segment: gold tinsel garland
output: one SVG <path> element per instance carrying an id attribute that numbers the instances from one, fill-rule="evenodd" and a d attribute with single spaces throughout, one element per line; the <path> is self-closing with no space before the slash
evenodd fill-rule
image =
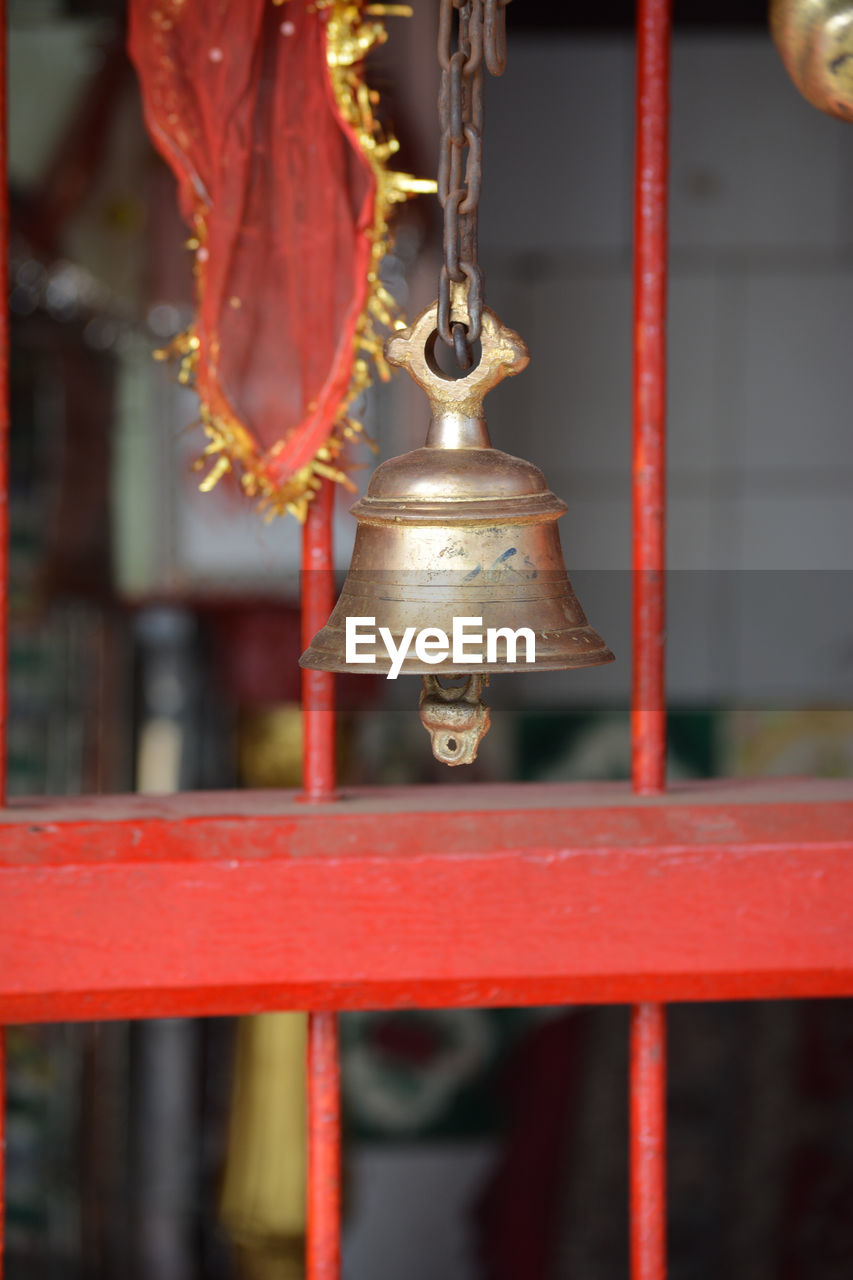
<path id="1" fill-rule="evenodd" d="M 391 376 L 383 354 L 385 331 L 406 326 L 399 304 L 381 282 L 378 269 L 391 244 L 389 221 L 393 206 L 416 194 L 436 192 L 436 181 L 394 171 L 387 164 L 400 147 L 395 137 L 383 131 L 373 111 L 380 96 L 365 83 L 362 66 L 369 51 L 389 38 L 382 19 L 387 16 L 412 16 L 409 5 L 366 3 L 362 0 L 314 0 L 313 10 L 325 12 L 327 66 L 340 117 L 353 136 L 375 179 L 374 217 L 366 235 L 370 248 L 365 305 L 355 328 L 351 379 L 339 406 L 331 433 L 308 464 L 281 481 L 271 480 L 265 463 L 284 447 L 283 441 L 263 455 L 251 434 L 235 414 L 214 411 L 203 402 L 199 413 L 208 444 L 194 466 L 199 470 L 214 462 L 199 486 L 203 492 L 210 492 L 227 472 L 235 472 L 245 493 L 258 501 L 268 520 L 286 512 L 304 522 L 309 503 L 325 478 L 355 489 L 348 475 L 335 463 L 346 445 L 364 432 L 363 423 L 351 414 L 352 405 L 372 384 L 374 373 L 384 382 Z M 179 358 L 179 382 L 194 385 L 200 342 L 193 325 L 154 355 L 159 359 Z M 196 254 L 194 270 L 198 290 L 202 288 L 206 233 L 205 211 L 200 209 L 195 216 L 195 234 L 187 244 Z M 288 0 L 271 0 L 276 5 Z"/>

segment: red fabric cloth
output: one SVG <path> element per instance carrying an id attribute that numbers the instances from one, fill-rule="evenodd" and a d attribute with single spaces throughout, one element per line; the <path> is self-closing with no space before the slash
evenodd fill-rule
<path id="1" fill-rule="evenodd" d="M 140 77 L 146 121 L 155 144 L 178 178 L 181 210 L 199 243 L 196 255 L 198 309 L 193 381 L 214 422 L 236 423 L 238 442 L 259 472 L 278 485 L 310 463 L 329 436 L 351 375 L 354 331 L 366 297 L 376 179 L 339 114 L 327 68 L 325 14 L 304 0 L 130 0 L 129 50 Z"/>

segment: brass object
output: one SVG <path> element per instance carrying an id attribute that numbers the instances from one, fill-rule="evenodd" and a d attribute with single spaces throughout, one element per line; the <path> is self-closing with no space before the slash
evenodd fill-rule
<path id="1" fill-rule="evenodd" d="M 468 374 L 455 380 L 442 373 L 434 357 L 437 323 L 437 303 L 385 343 L 388 362 L 406 369 L 430 398 L 432 415 L 425 446 L 379 465 L 364 496 L 351 510 L 359 521 L 351 565 L 340 597 L 329 620 L 300 659 L 301 665 L 321 670 L 387 674 L 395 668 L 380 629 L 385 627 L 397 651 L 402 641 L 429 629 L 453 636 L 455 619 L 476 619 L 458 659 L 435 644 L 421 656 L 410 647 L 398 665 L 399 672 L 430 677 L 421 700 L 421 713 L 437 758 L 453 764 L 471 762 L 488 724 L 488 712 L 478 716 L 472 709 L 479 701 L 478 678 L 489 673 L 560 669 L 607 663 L 614 657 L 589 625 L 565 571 L 556 522 L 566 509 L 534 465 L 492 448 L 483 414 L 483 396 L 503 378 L 522 372 L 529 360 L 526 344 L 488 308 L 482 309 L 481 360 Z M 370 664 L 346 659 L 346 619 L 374 620 L 359 649 Z M 435 677 L 475 675 L 466 692 L 442 690 Z M 453 288 L 451 320 L 467 321 L 462 288 Z M 514 643 L 506 633 L 527 629 L 535 640 L 534 663 L 523 637 Z"/>
<path id="2" fill-rule="evenodd" d="M 853 120 L 853 0 L 772 0 L 770 11 L 770 25 L 773 38 L 788 73 L 801 94 L 818 109 L 845 120 Z"/>
<path id="3" fill-rule="evenodd" d="M 482 688 L 488 684 L 488 675 L 470 675 L 463 686 L 443 686 L 437 676 L 424 674 L 419 702 L 420 719 L 430 736 L 434 757 L 450 766 L 472 763 L 476 756 L 480 742 L 490 728 L 490 715 L 488 707 L 482 702 Z"/>

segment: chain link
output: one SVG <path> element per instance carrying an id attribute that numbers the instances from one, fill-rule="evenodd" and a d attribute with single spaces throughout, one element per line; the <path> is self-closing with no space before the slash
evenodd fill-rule
<path id="1" fill-rule="evenodd" d="M 439 113 L 441 136 L 438 176 L 438 197 L 444 213 L 443 248 L 444 259 L 439 282 L 438 335 L 454 351 L 459 369 L 469 369 L 473 361 L 472 347 L 480 335 L 484 288 L 483 274 L 478 261 L 478 209 L 482 180 L 482 153 L 484 68 L 494 75 L 502 75 L 506 64 L 505 10 L 509 0 L 440 0 L 438 51 L 441 74 Z M 468 324 L 451 320 L 451 283 L 463 285 Z M 454 42 L 454 14 L 459 16 Z"/>

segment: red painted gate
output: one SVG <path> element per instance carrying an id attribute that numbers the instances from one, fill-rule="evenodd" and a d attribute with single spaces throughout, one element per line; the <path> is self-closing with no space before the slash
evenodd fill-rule
<path id="1" fill-rule="evenodd" d="M 338 794 L 334 781 L 334 677 L 305 671 L 304 791 L 39 801 L 2 809 L 0 856 L 0 1022 L 241 1013 L 284 1008 L 309 1008 L 309 1278 L 331 1280 L 339 1275 L 340 1113 L 336 1011 L 354 1008 L 632 1002 L 630 1074 L 631 1273 L 634 1280 L 660 1280 L 665 1274 L 665 1001 L 853 994 L 853 785 L 833 782 L 708 783 L 665 790 L 664 574 L 665 339 L 669 0 L 639 0 L 635 258 L 634 593 L 633 789 L 619 784 L 394 789 Z M 314 503 L 305 529 L 303 623 L 306 642 L 325 621 L 333 601 L 329 486 Z M 2 429 L 0 535 L 5 567 L 8 412 L 8 334 L 5 308 L 0 328 Z M 7 296 L 5 252 L 0 263 L 0 291 Z"/>

